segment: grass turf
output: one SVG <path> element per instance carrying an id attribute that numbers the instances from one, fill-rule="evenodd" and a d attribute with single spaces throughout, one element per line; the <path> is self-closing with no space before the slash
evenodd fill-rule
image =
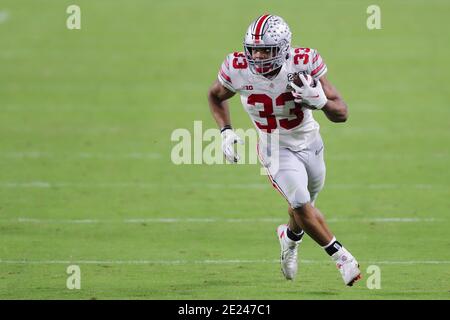
<path id="1" fill-rule="evenodd" d="M 449 82 L 449 49 L 446 16 L 450 5 L 444 1 L 380 1 L 383 29 L 370 31 L 366 27 L 368 1 L 275 3 L 266 1 L 161 1 L 78 1 L 82 15 L 82 30 L 70 31 L 65 28 L 67 1 L 3 1 L 0 7 L 1 68 L 0 75 L 0 298 L 127 299 L 450 299 L 449 176 L 449 93 L 444 84 Z M 279 250 L 274 229 L 287 218 L 285 202 L 260 173 L 257 165 L 228 166 L 187 165 L 175 166 L 170 160 L 172 130 L 179 128 L 193 129 L 193 120 L 202 120 L 204 128 L 215 127 L 206 102 L 206 92 L 227 52 L 240 51 L 243 34 L 249 22 L 263 12 L 277 13 L 287 20 L 293 32 L 293 44 L 317 48 L 327 63 L 331 81 L 337 86 L 351 109 L 347 124 L 334 125 L 317 112 L 326 149 L 327 181 L 317 203 L 337 236 L 361 261 L 364 279 L 352 289 L 344 287 L 338 273 L 325 254 L 308 237 L 301 246 L 299 277 L 294 283 L 283 281 L 277 261 Z M 252 125 L 236 97 L 230 102 L 234 127 L 248 128 Z M 66 289 L 66 269 L 69 264 L 80 264 L 82 290 Z M 366 268 L 374 263 L 381 267 L 381 290 L 368 290 Z M 178 223 L 152 219 L 181 218 Z"/>

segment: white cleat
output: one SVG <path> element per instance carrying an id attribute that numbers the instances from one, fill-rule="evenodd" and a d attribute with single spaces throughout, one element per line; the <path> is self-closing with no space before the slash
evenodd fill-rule
<path id="1" fill-rule="evenodd" d="M 297 273 L 298 266 L 297 257 L 297 250 L 299 245 L 302 240 L 298 241 L 293 241 L 287 237 L 287 225 L 280 225 L 277 229 L 277 235 L 280 243 L 281 249 L 280 261 L 281 263 L 281 270 L 286 279 L 290 280 L 294 280 Z"/>
<path id="2" fill-rule="evenodd" d="M 332 255 L 332 259 L 335 261 L 336 265 L 340 272 L 342 276 L 343 280 L 346 285 L 351 286 L 357 281 L 361 278 L 361 273 L 359 269 L 359 265 L 355 258 L 343 247 L 341 247 L 338 252 Z"/>

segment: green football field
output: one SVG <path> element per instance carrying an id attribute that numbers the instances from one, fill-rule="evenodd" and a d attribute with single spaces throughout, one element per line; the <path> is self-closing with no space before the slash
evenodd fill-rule
<path id="1" fill-rule="evenodd" d="M 26 0 L 1 0 L 0 11 L 0 299 L 450 299 L 450 106 L 450 53 L 448 16 L 450 3 L 444 0 L 418 1 L 224 1 Z M 279 265 L 279 246 L 274 229 L 287 221 L 287 203 L 260 173 L 260 165 L 175 165 L 171 160 L 173 131 L 183 127 L 193 133 L 194 121 L 202 121 L 203 129 L 216 128 L 206 101 L 207 90 L 227 53 L 241 50 L 244 33 L 251 21 L 267 11 L 284 17 L 293 31 L 293 45 L 318 49 L 328 66 L 328 78 L 337 86 L 349 106 L 350 116 L 345 124 L 330 123 L 320 111 L 315 112 L 325 143 L 327 180 L 316 204 L 325 215 L 336 237 L 360 260 L 363 279 L 351 288 L 345 287 L 339 273 L 325 252 L 306 236 L 300 248 L 299 275 L 293 283 L 283 279 Z M 236 96 L 230 102 L 233 127 L 247 129 L 253 126 Z M 73 3 L 81 7 L 81 30 L 68 30 L 66 8 Z M 381 30 L 367 29 L 367 7 L 373 3 L 381 7 Z M 81 289 L 68 289 L 68 266 L 79 265 Z M 382 287 L 369 290 L 372 279 L 371 266 L 378 266 Z"/>

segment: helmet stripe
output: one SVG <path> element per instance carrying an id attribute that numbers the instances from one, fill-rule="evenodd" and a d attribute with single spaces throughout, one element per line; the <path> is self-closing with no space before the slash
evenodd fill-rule
<path id="1" fill-rule="evenodd" d="M 266 14 L 259 18 L 257 22 L 256 23 L 256 27 L 254 37 L 255 35 L 255 40 L 258 40 L 259 42 L 261 35 L 262 30 L 263 32 L 263 27 L 265 23 L 271 16 L 272 15 Z"/>
<path id="2" fill-rule="evenodd" d="M 258 17 L 254 22 L 253 20 L 252 27 L 252 35 L 256 34 L 255 33 L 256 26 L 258 21 L 259 21 L 262 16 Z"/>

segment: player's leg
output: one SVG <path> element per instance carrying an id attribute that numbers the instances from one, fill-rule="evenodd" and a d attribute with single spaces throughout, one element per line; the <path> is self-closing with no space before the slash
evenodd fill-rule
<path id="1" fill-rule="evenodd" d="M 281 149 L 278 155 L 278 166 L 276 170 L 274 170 L 270 167 L 266 166 L 272 184 L 283 196 L 289 202 L 295 197 L 291 193 L 292 189 L 296 184 L 298 179 L 306 181 L 306 171 L 299 172 L 299 161 L 291 150 Z M 290 280 L 294 279 L 297 273 L 298 266 L 297 257 L 298 247 L 302 240 L 304 233 L 295 222 L 292 216 L 289 223 L 278 226 L 277 233 L 281 248 L 280 260 L 281 262 L 281 269 L 286 279 Z M 262 160 L 263 166 L 264 164 L 264 160 Z"/>
<path id="2" fill-rule="evenodd" d="M 352 255 L 338 242 L 329 228 L 322 213 L 313 205 L 324 184 L 325 174 L 325 165 L 323 157 L 323 143 L 320 135 L 307 149 L 296 155 L 304 162 L 308 177 L 308 190 L 310 194 L 310 201 L 303 204 L 299 200 L 300 205 L 292 210 L 294 221 L 300 227 L 314 240 L 323 247 L 336 263 L 346 284 L 351 286 L 360 276 L 359 265 Z"/>
<path id="3" fill-rule="evenodd" d="M 329 230 L 323 218 L 318 218 L 319 213 L 315 207 L 308 201 L 304 203 L 293 209 L 293 217 L 297 225 L 305 232 L 316 242 L 320 245 L 324 246 L 328 245 L 334 236 L 329 234 Z"/>
<path id="4" fill-rule="evenodd" d="M 303 157 L 304 153 L 300 156 L 296 153 L 286 149 L 281 149 L 279 156 L 279 168 L 269 176 L 273 184 L 288 201 L 292 210 L 289 210 L 290 216 L 289 228 L 286 224 L 278 227 L 277 231 L 281 246 L 281 265 L 283 273 L 287 279 L 293 279 L 297 272 L 297 248 L 303 234 L 303 230 L 320 245 L 324 248 L 327 253 L 335 260 L 342 273 L 345 283 L 351 285 L 356 280 L 360 273 L 355 259 L 342 246 L 333 235 L 327 226 L 325 220 L 320 212 L 311 203 L 311 199 L 308 187 L 308 176 L 307 171 Z M 296 236 L 294 231 L 302 230 L 298 241 L 293 240 Z"/>
<path id="5" fill-rule="evenodd" d="M 323 215 L 320 211 L 315 205 L 317 198 L 325 183 L 326 169 L 324 158 L 324 144 L 319 133 L 317 137 L 302 153 L 304 155 L 301 157 L 305 164 L 305 166 L 308 176 L 308 190 L 310 194 L 310 199 L 312 206 L 316 207 L 315 214 L 323 229 L 327 234 L 330 239 L 334 236 L 326 223 Z"/>
<path id="6" fill-rule="evenodd" d="M 310 204 L 311 199 L 308 187 L 308 175 L 305 164 L 306 162 L 307 152 L 295 152 L 285 149 L 280 149 L 278 170 L 274 172 L 268 172 L 274 174 L 269 176 L 273 184 L 287 200 L 290 205 L 289 213 L 290 220 L 288 225 L 282 225 L 277 228 L 277 232 L 281 246 L 281 265 L 283 273 L 287 279 L 293 279 L 297 272 L 297 248 L 303 236 L 304 231 L 322 246 L 330 245 L 333 236 L 329 230 L 321 213 Z"/>
<path id="7" fill-rule="evenodd" d="M 302 172 L 302 175 L 297 178 L 297 184 L 294 188 L 300 190 L 297 195 L 297 199 L 295 200 L 299 206 L 305 203 L 310 202 L 314 207 L 314 202 L 323 187 L 325 179 L 325 165 L 323 157 L 323 143 L 319 134 L 317 137 L 306 149 L 294 153 L 297 160 L 298 160 L 296 164 Z M 315 219 L 310 219 L 310 223 L 316 223 L 318 228 L 314 228 L 314 233 L 313 238 L 315 237 L 327 242 L 333 238 L 333 235 L 328 227 L 322 214 L 319 210 L 310 210 Z M 289 225 L 290 229 L 299 232 L 303 229 L 296 221 L 294 217 L 294 211 L 291 206 L 288 210 L 290 218 L 289 221 Z M 306 176 L 303 171 L 306 170 Z M 305 218 L 309 217 L 307 214 Z"/>
<path id="8" fill-rule="evenodd" d="M 356 260 L 347 249 L 341 245 L 331 233 L 326 225 L 325 219 L 321 223 L 318 217 L 321 213 L 309 202 L 293 209 L 295 222 L 314 240 L 319 244 L 334 261 L 340 271 L 345 284 L 352 286 L 354 282 L 360 279 L 361 275 L 358 262 Z"/>
<path id="9" fill-rule="evenodd" d="M 302 228 L 295 222 L 294 214 L 294 210 L 289 205 L 288 209 L 289 219 L 288 226 L 291 231 L 296 235 L 302 235 L 304 232 Z M 333 236 L 332 232 L 331 232 L 326 223 L 323 215 L 320 211 L 320 210 L 316 208 L 315 213 L 316 216 L 319 222 L 322 226 L 324 230 L 331 239 Z M 293 240 L 297 240 L 294 237 Z M 314 206 L 313 202 L 311 204 Z"/>
<path id="10" fill-rule="evenodd" d="M 303 231 L 299 225 L 295 222 L 294 213 L 294 212 L 291 206 L 289 206 L 288 209 L 289 218 L 288 225 L 289 230 L 293 232 L 294 234 L 299 236 L 303 234 Z M 293 240 L 298 240 L 294 238 Z"/>
<path id="11" fill-rule="evenodd" d="M 290 265 L 288 259 L 283 260 L 284 255 L 288 256 L 291 251 L 294 258 L 294 250 L 288 251 L 283 249 L 284 239 L 288 239 L 292 241 L 301 241 L 304 231 L 320 245 L 327 248 L 328 252 L 334 248 L 334 237 L 329 229 L 321 212 L 315 208 L 311 203 L 310 191 L 313 191 L 314 200 L 323 186 L 323 182 L 325 175 L 324 171 L 325 167 L 324 164 L 314 172 L 309 172 L 314 174 L 310 179 L 307 168 L 307 161 L 309 154 L 307 150 L 296 152 L 284 149 L 280 151 L 279 160 L 279 169 L 271 176 L 272 182 L 286 198 L 290 205 L 288 210 L 290 218 L 288 225 L 279 226 L 277 230 L 282 249 L 282 269 L 287 279 L 293 279 L 288 275 L 297 273 L 296 254 L 295 250 L 295 264 L 293 258 Z"/>
<path id="12" fill-rule="evenodd" d="M 312 203 L 311 203 L 315 208 L 316 209 L 315 212 L 316 217 L 321 225 L 324 231 L 328 236 L 332 238 L 333 236 L 333 235 L 326 222 L 324 216 L 316 206 Z"/>

